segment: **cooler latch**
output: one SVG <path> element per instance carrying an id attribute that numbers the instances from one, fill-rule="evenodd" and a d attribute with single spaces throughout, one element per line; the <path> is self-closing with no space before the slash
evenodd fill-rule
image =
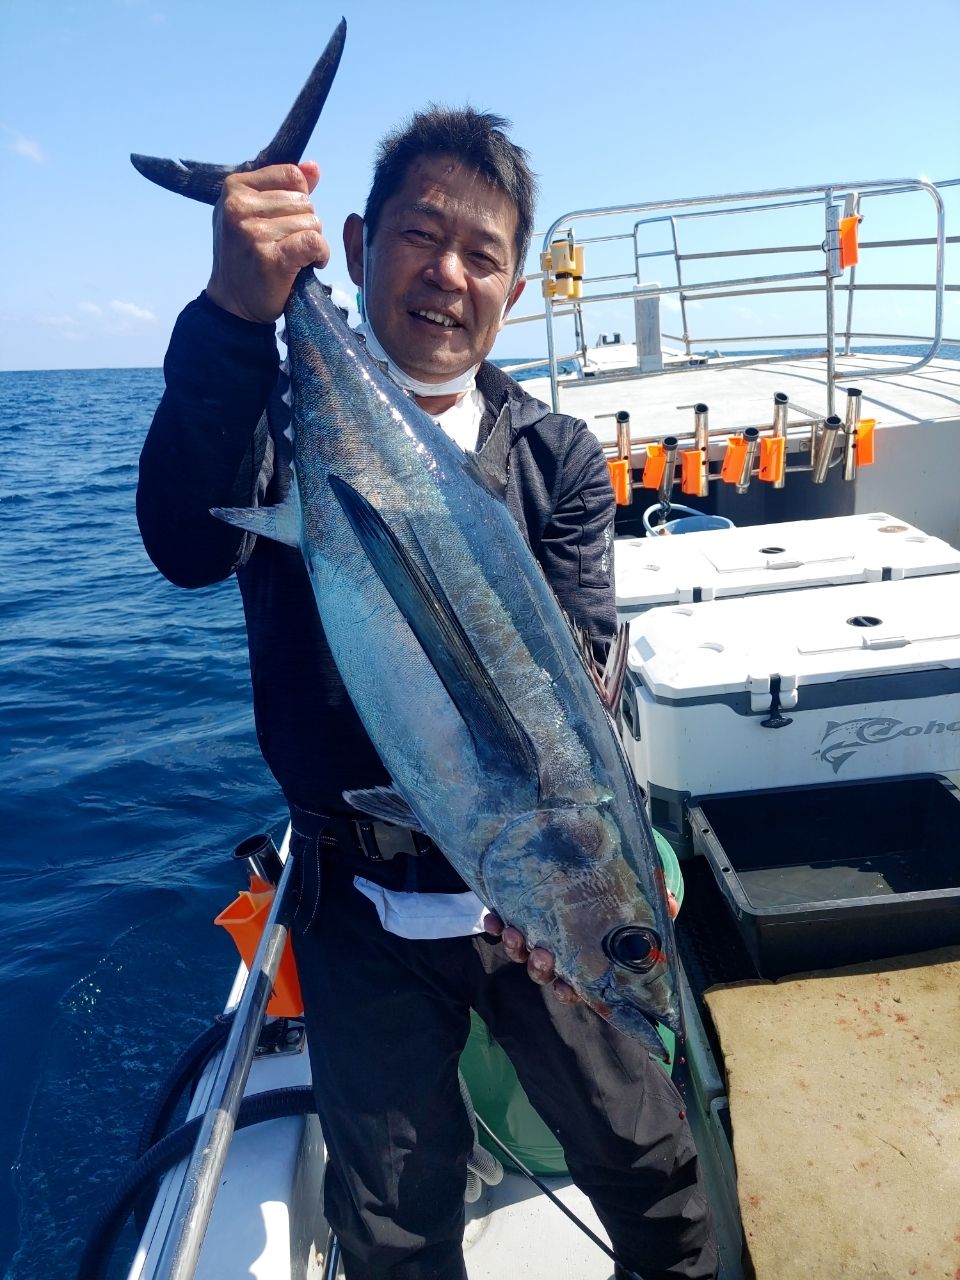
<path id="1" fill-rule="evenodd" d="M 791 723 L 792 719 L 781 715 L 781 711 L 797 708 L 799 697 L 796 675 L 771 674 L 763 677 L 749 677 L 747 682 L 750 694 L 751 710 L 756 713 L 767 712 L 766 718 L 760 723 L 767 728 L 781 728 Z"/>

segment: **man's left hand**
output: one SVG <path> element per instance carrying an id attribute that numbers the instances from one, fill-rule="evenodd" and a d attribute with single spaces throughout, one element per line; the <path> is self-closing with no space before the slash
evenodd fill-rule
<path id="1" fill-rule="evenodd" d="M 570 1004 L 579 1002 L 581 998 L 567 982 L 555 976 L 555 962 L 551 952 L 541 947 L 529 948 L 522 933 L 514 927 L 506 924 L 497 914 L 490 912 L 484 918 L 483 923 L 485 932 L 500 938 L 508 958 L 517 963 L 525 963 L 530 978 L 539 985 L 552 985 L 554 994 L 561 1002 Z M 668 890 L 668 908 L 671 919 L 676 917 L 679 907 L 674 895 Z"/>

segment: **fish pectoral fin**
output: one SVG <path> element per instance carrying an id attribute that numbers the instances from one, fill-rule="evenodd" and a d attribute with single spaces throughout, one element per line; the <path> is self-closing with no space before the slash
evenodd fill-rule
<path id="1" fill-rule="evenodd" d="M 399 793 L 391 787 L 377 787 L 368 789 L 343 791 L 343 798 L 352 806 L 378 820 L 419 831 L 423 830 L 419 819 Z"/>
<path id="2" fill-rule="evenodd" d="M 300 547 L 300 513 L 295 484 L 286 499 L 279 505 L 255 508 L 211 508 L 210 513 L 221 520 L 251 533 L 294 547 Z"/>
<path id="3" fill-rule="evenodd" d="M 507 488 L 509 452 L 512 439 L 512 430 L 509 406 L 505 404 L 493 429 L 480 450 L 466 453 L 465 469 L 472 478 L 499 498 L 505 498 Z"/>
<path id="4" fill-rule="evenodd" d="M 501 761 L 524 777 L 540 781 L 537 752 L 527 733 L 514 716 L 455 613 L 443 589 L 430 570 L 420 566 L 379 513 L 361 494 L 339 477 L 330 474 L 329 484 L 373 567 L 426 655 L 469 731 L 480 757 L 494 766 Z"/>

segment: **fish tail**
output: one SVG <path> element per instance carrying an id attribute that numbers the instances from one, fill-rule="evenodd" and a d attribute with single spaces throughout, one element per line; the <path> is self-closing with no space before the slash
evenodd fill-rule
<path id="1" fill-rule="evenodd" d="M 170 191 L 212 205 L 217 203 L 226 176 L 239 172 L 249 172 L 269 165 L 299 162 L 318 120 L 336 75 L 345 41 L 346 21 L 342 18 L 291 109 L 273 138 L 254 159 L 232 167 L 201 162 L 166 159 L 133 153 L 130 158 L 133 165 L 143 176 Z"/>

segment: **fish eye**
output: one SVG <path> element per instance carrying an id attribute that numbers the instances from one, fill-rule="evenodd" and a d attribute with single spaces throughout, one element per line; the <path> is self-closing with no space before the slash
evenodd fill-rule
<path id="1" fill-rule="evenodd" d="M 655 931 L 641 926 L 628 925 L 615 928 L 603 940 L 603 949 L 608 958 L 616 964 L 641 974 L 650 972 L 658 962 L 664 959 L 662 940 Z"/>

